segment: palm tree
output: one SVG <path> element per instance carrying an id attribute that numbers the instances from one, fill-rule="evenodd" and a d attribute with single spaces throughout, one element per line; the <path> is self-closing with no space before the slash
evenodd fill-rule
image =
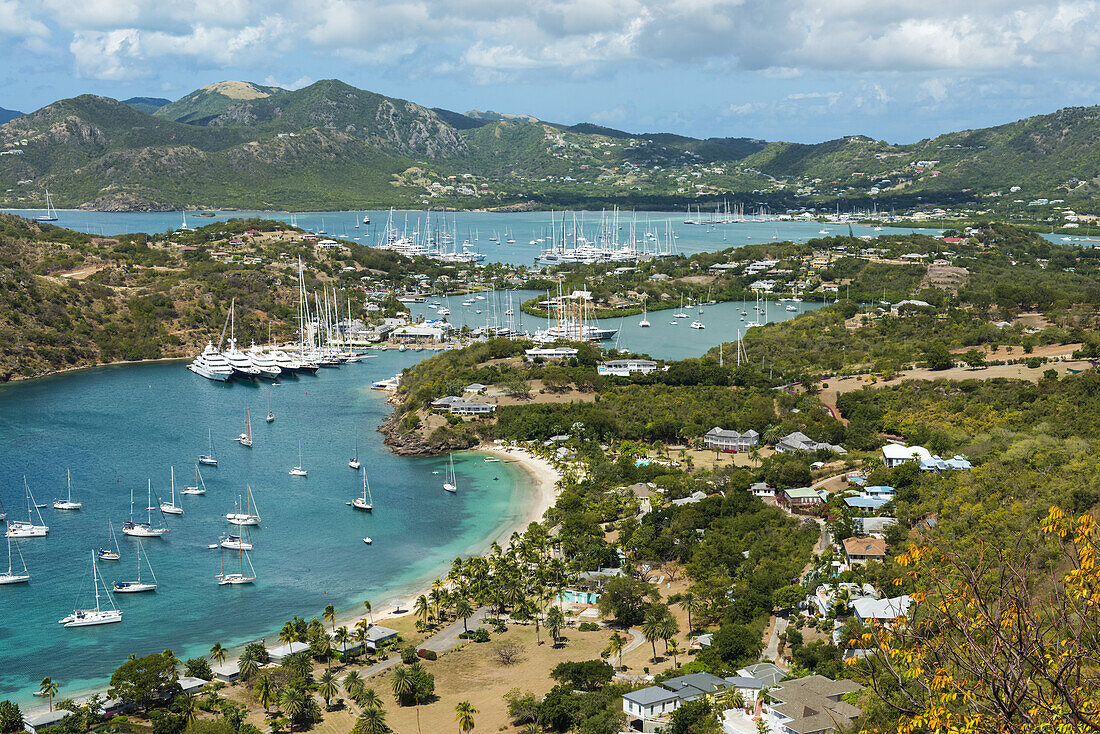
<path id="1" fill-rule="evenodd" d="M 677 646 L 677 641 L 673 638 L 669 638 L 665 640 L 666 646 L 666 654 L 670 654 L 673 658 L 675 668 L 678 665 L 676 656 L 682 652 Z"/>
<path id="2" fill-rule="evenodd" d="M 238 665 L 239 675 L 244 680 L 248 680 L 259 670 L 259 666 L 256 660 L 252 656 L 246 655 L 240 658 Z"/>
<path id="3" fill-rule="evenodd" d="M 346 656 L 346 643 L 353 637 L 346 626 L 342 626 L 334 631 L 334 640 L 336 644 L 341 646 L 342 653 Z"/>
<path id="4" fill-rule="evenodd" d="M 610 656 L 618 656 L 618 668 L 622 668 L 622 656 L 625 646 L 626 638 L 616 631 L 610 638 L 608 647 Z"/>
<path id="5" fill-rule="evenodd" d="M 456 716 L 456 721 L 462 734 L 467 734 L 473 730 L 475 725 L 474 716 L 480 712 L 468 701 L 463 701 L 455 706 Z"/>
<path id="6" fill-rule="evenodd" d="M 370 616 L 371 624 L 373 624 L 373 620 L 372 607 L 370 600 L 364 600 L 363 604 L 365 608 L 366 613 Z"/>
<path id="7" fill-rule="evenodd" d="M 692 620 L 693 613 L 699 609 L 699 599 L 693 592 L 688 591 L 681 595 L 678 606 L 687 613 L 688 623 L 688 634 L 690 635 L 694 627 Z"/>
<path id="8" fill-rule="evenodd" d="M 391 730 L 385 721 L 385 712 L 379 708 L 365 708 L 359 716 L 354 729 L 362 734 L 388 734 Z"/>
<path id="9" fill-rule="evenodd" d="M 303 689 L 296 685 L 288 685 L 281 693 L 279 700 L 280 709 L 292 720 L 301 714 L 306 704 L 306 695 Z"/>
<path id="10" fill-rule="evenodd" d="M 369 709 L 381 709 L 383 706 L 383 701 L 375 689 L 372 687 L 363 690 L 357 698 L 357 702 L 364 708 Z"/>
<path id="11" fill-rule="evenodd" d="M 546 620 L 545 624 L 546 628 L 552 637 L 552 646 L 557 647 L 560 629 L 565 624 L 564 615 L 558 607 L 551 607 L 546 616 Z"/>
<path id="12" fill-rule="evenodd" d="M 414 612 L 420 619 L 425 628 L 430 614 L 430 606 L 427 598 L 425 595 L 421 595 L 415 600 L 414 607 Z"/>
<path id="13" fill-rule="evenodd" d="M 258 702 L 264 707 L 265 713 L 269 709 L 270 705 L 276 701 L 276 692 L 269 676 L 265 674 L 259 677 L 254 684 L 253 690 Z"/>
<path id="14" fill-rule="evenodd" d="M 212 661 L 219 665 L 223 664 L 226 659 L 228 654 L 227 651 L 220 642 L 217 642 L 211 647 L 209 656 Z"/>
<path id="15" fill-rule="evenodd" d="M 404 697 L 408 697 L 412 699 L 417 721 L 418 732 L 421 731 L 419 715 L 419 706 L 426 698 L 428 692 L 425 679 L 426 673 L 424 667 L 419 663 L 406 667 L 398 668 L 395 672 L 391 681 L 394 694 L 399 700 Z"/>
<path id="16" fill-rule="evenodd" d="M 662 618 L 651 611 L 646 616 L 643 622 L 642 629 L 644 637 L 647 641 L 651 642 L 653 649 L 653 654 L 652 663 L 657 664 L 657 658 L 655 644 L 656 640 L 661 638 L 662 634 Z"/>
<path id="17" fill-rule="evenodd" d="M 52 703 L 53 697 L 59 692 L 59 685 L 47 676 L 41 682 L 39 690 L 40 695 L 47 696 L 49 699 L 49 709 L 52 713 Z"/>
<path id="18" fill-rule="evenodd" d="M 330 670 L 326 670 L 321 676 L 318 682 L 318 694 L 325 700 L 326 708 L 330 705 L 330 700 L 338 695 L 338 688 L 335 674 Z"/>
<path id="19" fill-rule="evenodd" d="M 179 710 L 178 713 L 182 715 L 186 725 L 190 725 L 194 723 L 196 719 L 196 708 L 195 699 L 193 695 L 189 693 L 183 693 L 176 698 L 176 704 Z"/>
<path id="20" fill-rule="evenodd" d="M 335 620 L 337 613 L 337 609 L 332 604 L 328 604 L 323 611 L 323 616 L 325 620 L 330 622 L 333 632 L 335 632 Z"/>
<path id="21" fill-rule="evenodd" d="M 344 688 L 350 698 L 357 700 L 362 692 L 364 685 L 358 671 L 351 670 L 345 675 L 343 682 Z"/>
<path id="22" fill-rule="evenodd" d="M 464 596 L 460 596 L 455 603 L 455 614 L 463 619 L 464 632 L 468 633 L 467 620 L 473 613 L 473 608 L 469 600 Z"/>
<path id="23" fill-rule="evenodd" d="M 301 640 L 297 626 L 293 623 L 295 622 L 287 621 L 279 633 L 279 637 L 280 641 L 288 644 L 290 652 L 293 653 L 293 642 Z"/>
<path id="24" fill-rule="evenodd" d="M 679 626 L 672 614 L 668 614 L 661 619 L 660 626 L 660 633 L 661 639 L 665 641 L 667 653 L 668 643 L 679 632 Z"/>

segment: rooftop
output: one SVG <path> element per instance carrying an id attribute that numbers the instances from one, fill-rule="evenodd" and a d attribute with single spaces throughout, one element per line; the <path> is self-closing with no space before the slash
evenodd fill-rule
<path id="1" fill-rule="evenodd" d="M 872 537 L 853 537 L 844 540 L 844 547 L 846 554 L 850 555 L 871 556 L 885 556 L 887 545 L 885 540 Z"/>

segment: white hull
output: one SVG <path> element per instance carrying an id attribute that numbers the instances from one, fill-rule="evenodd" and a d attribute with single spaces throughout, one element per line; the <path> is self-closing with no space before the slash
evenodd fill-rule
<path id="1" fill-rule="evenodd" d="M 160 504 L 160 511 L 166 514 L 179 515 L 184 515 L 184 510 L 178 506 L 165 504 Z"/>
<path id="2" fill-rule="evenodd" d="M 102 611 L 92 610 L 77 610 L 72 614 L 58 621 L 67 628 L 91 626 L 120 622 L 122 621 L 122 612 L 117 610 L 106 610 Z"/>
<path id="3" fill-rule="evenodd" d="M 355 509 L 370 512 L 373 510 L 373 505 L 367 502 L 361 498 L 356 498 L 351 504 Z"/>
<path id="4" fill-rule="evenodd" d="M 453 484 L 449 483 L 445 483 L 442 488 L 446 491 L 453 493 L 457 492 L 457 487 Z"/>
<path id="5" fill-rule="evenodd" d="M 257 516 L 232 513 L 226 515 L 226 519 L 229 523 L 240 526 L 256 526 L 260 524 L 260 518 Z"/>
<path id="6" fill-rule="evenodd" d="M 361 464 L 358 460 L 354 459 L 348 462 L 349 467 L 358 470 L 361 468 Z"/>
<path id="7" fill-rule="evenodd" d="M 253 544 L 240 539 L 227 538 L 220 541 L 220 547 L 233 550 L 240 550 L 249 551 L 253 550 Z"/>
<path id="8" fill-rule="evenodd" d="M 0 573 L 0 585 L 5 585 L 28 582 L 31 578 L 29 574 L 14 574 Z"/>
<path id="9" fill-rule="evenodd" d="M 78 502 L 60 501 L 55 501 L 52 507 L 56 510 L 80 510 L 82 507 L 82 503 Z"/>
<path id="10" fill-rule="evenodd" d="M 116 582 L 113 588 L 114 593 L 138 593 L 142 592 L 155 591 L 157 587 L 156 584 L 132 582 Z"/>
<path id="11" fill-rule="evenodd" d="M 300 468 L 294 468 L 289 471 L 289 475 L 294 476 L 299 476 L 304 477 L 308 475 L 308 471 Z"/>
<path id="12" fill-rule="evenodd" d="M 48 526 L 38 526 L 20 522 L 10 522 L 4 537 L 13 538 L 46 537 L 49 530 Z"/>
<path id="13" fill-rule="evenodd" d="M 237 574 L 226 574 L 217 576 L 219 585 L 231 585 L 250 584 L 256 579 L 253 577 L 248 577 Z"/>
<path id="14" fill-rule="evenodd" d="M 200 456 L 198 459 L 198 463 L 201 465 L 212 466 L 218 466 L 218 459 L 205 456 Z"/>
<path id="15" fill-rule="evenodd" d="M 232 372 L 227 372 L 215 371 L 203 365 L 199 365 L 192 363 L 187 366 L 190 371 L 203 377 L 215 381 L 226 381 L 230 380 L 232 376 Z"/>
<path id="16" fill-rule="evenodd" d="M 197 488 L 189 488 L 181 491 L 181 495 L 204 495 L 206 491 L 205 489 Z"/>
<path id="17" fill-rule="evenodd" d="M 170 530 L 166 528 L 160 529 L 156 529 L 145 526 L 138 526 L 128 527 L 124 526 L 122 530 L 125 535 L 133 537 L 161 537 Z"/>

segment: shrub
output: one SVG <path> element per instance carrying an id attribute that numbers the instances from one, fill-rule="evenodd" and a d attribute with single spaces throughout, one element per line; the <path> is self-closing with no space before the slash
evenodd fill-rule
<path id="1" fill-rule="evenodd" d="M 416 654 L 421 658 L 431 661 L 437 660 L 437 656 L 436 652 L 428 649 L 419 649 Z"/>
<path id="2" fill-rule="evenodd" d="M 401 649 L 401 656 L 402 662 L 406 664 L 412 664 L 417 661 L 418 655 L 416 648 L 412 646 L 409 646 Z"/>
<path id="3" fill-rule="evenodd" d="M 582 632 L 597 631 L 601 630 L 599 624 L 592 622 L 582 622 L 577 629 Z"/>

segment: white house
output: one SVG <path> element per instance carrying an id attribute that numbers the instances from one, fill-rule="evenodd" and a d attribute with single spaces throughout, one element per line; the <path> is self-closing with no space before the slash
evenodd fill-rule
<path id="1" fill-rule="evenodd" d="M 740 433 L 735 430 L 726 430 L 719 427 L 714 427 L 704 435 L 704 446 L 726 452 L 749 451 L 759 443 L 759 435 L 754 429 L 749 429 L 744 433 Z"/>
<path id="2" fill-rule="evenodd" d="M 875 599 L 866 597 L 854 599 L 851 604 L 857 618 L 865 624 L 871 622 L 888 623 L 893 622 L 902 616 L 907 616 L 913 602 L 910 596 L 905 595 L 899 597 L 884 599 Z"/>
<path id="3" fill-rule="evenodd" d="M 532 361 L 538 358 L 547 359 L 562 359 L 576 356 L 578 352 L 577 348 L 568 347 L 543 348 L 530 348 L 525 350 L 525 353 L 527 361 Z"/>
<path id="4" fill-rule="evenodd" d="M 883 446 L 882 451 L 884 465 L 888 468 L 896 467 L 909 461 L 915 461 L 919 463 L 931 460 L 932 456 L 928 450 L 919 446 L 910 447 L 895 443 L 889 443 Z"/>
<path id="5" fill-rule="evenodd" d="M 598 374 L 606 376 L 610 376 L 629 377 L 633 374 L 649 374 L 657 370 L 657 362 L 651 360 L 637 359 L 624 359 L 622 360 L 613 360 L 601 363 L 597 367 Z"/>
<path id="6" fill-rule="evenodd" d="M 843 455 L 847 453 L 843 447 L 822 442 L 815 441 L 801 432 L 797 431 L 780 439 L 775 446 L 775 451 L 778 453 L 793 451 L 803 451 L 812 452 L 822 449 L 827 449 L 836 453 Z"/>

